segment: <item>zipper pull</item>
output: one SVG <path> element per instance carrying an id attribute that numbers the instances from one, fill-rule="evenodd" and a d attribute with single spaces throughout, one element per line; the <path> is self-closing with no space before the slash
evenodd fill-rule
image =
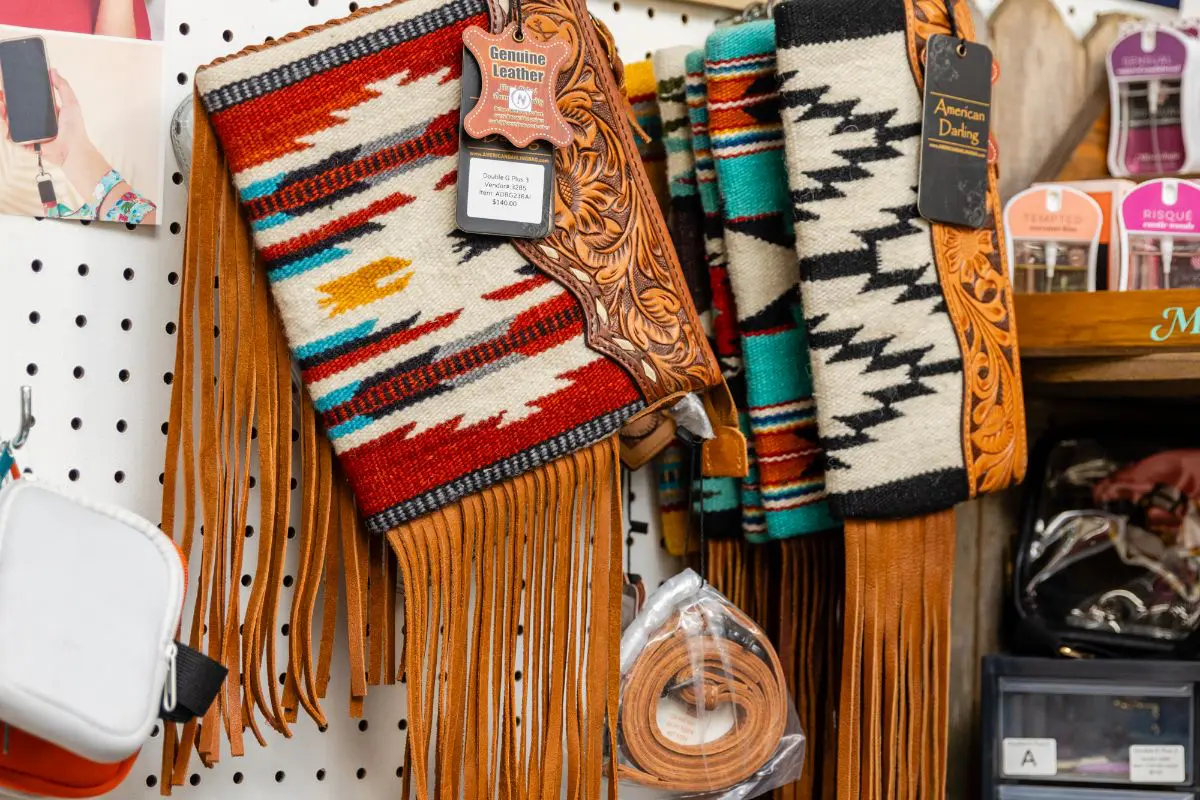
<path id="1" fill-rule="evenodd" d="M 177 660 L 178 646 L 173 642 L 168 645 L 166 653 L 168 660 L 168 668 L 166 680 L 163 691 L 163 710 L 169 714 L 175 710 L 177 702 Z"/>

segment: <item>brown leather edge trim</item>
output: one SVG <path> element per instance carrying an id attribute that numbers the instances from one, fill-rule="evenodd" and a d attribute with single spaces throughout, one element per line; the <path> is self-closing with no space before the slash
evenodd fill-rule
<path id="1" fill-rule="evenodd" d="M 988 205 L 992 220 L 987 230 L 989 251 L 998 258 L 989 271 L 1002 288 L 988 302 L 981 299 L 976 289 L 979 277 L 969 263 L 951 264 L 952 241 L 980 233 L 932 222 L 931 236 L 939 277 L 959 342 L 964 368 L 962 442 L 971 498 L 1021 482 L 1027 467 L 1026 425 L 1015 313 L 1011 304 L 1012 290 L 1008 277 L 1002 210 L 998 192 L 998 165 L 989 165 Z M 930 35 L 950 33 L 946 0 L 904 0 L 907 48 L 911 68 L 918 91 L 923 91 L 925 43 Z M 958 33 L 967 40 L 975 41 L 974 22 L 966 0 L 952 0 Z M 1002 318 L 984 311 L 983 303 L 1003 310 Z M 977 353 L 984 356 L 982 367 L 973 365 Z M 980 249 L 976 254 L 988 255 Z"/>

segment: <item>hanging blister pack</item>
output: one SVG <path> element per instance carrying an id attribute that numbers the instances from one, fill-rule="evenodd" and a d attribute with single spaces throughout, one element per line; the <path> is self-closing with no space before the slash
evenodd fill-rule
<path id="1" fill-rule="evenodd" d="M 1014 196 L 1005 207 L 1004 220 L 1010 275 L 1015 291 L 1021 293 L 1041 293 L 1075 291 L 1094 291 L 1096 287 L 1098 244 L 1103 223 L 1103 214 L 1097 202 L 1083 192 L 1063 185 L 1051 184 L 1028 189 Z"/>
<path id="2" fill-rule="evenodd" d="M 1123 263 L 1120 290 L 1191 288 L 1200 287 L 1200 185 L 1183 179 L 1166 178 L 1144 182 L 1125 197 L 1121 206 Z"/>
<path id="3" fill-rule="evenodd" d="M 1110 49 L 1106 63 L 1110 88 L 1111 118 L 1108 157 L 1109 172 L 1115 176 L 1147 176 L 1176 174 L 1194 170 L 1200 157 L 1196 119 L 1198 82 L 1189 73 L 1189 63 L 1198 57 L 1196 40 L 1181 31 L 1161 26 L 1144 26 L 1119 37 Z"/>

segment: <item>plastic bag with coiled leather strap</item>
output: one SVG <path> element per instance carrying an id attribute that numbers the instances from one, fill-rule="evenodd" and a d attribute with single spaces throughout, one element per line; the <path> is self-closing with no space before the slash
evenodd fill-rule
<path id="1" fill-rule="evenodd" d="M 799 779 L 804 765 L 805 737 L 785 682 L 784 671 L 773 647 L 759 626 L 692 570 L 686 570 L 662 584 L 623 635 L 621 643 L 621 689 L 615 773 L 620 780 L 683 796 L 701 795 L 722 800 L 744 800 Z"/>

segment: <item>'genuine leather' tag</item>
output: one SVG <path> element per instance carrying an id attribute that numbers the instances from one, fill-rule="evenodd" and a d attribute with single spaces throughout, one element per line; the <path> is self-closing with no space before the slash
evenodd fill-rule
<path id="1" fill-rule="evenodd" d="M 926 52 L 926 68 L 918 204 L 919 213 L 930 221 L 975 228 L 984 226 L 987 214 L 988 167 L 993 58 L 986 46 L 941 34 L 929 37 Z"/>
<path id="2" fill-rule="evenodd" d="M 482 79 L 479 101 L 464 120 L 464 128 L 473 138 L 482 139 L 491 134 L 501 135 L 519 148 L 541 139 L 561 148 L 572 141 L 571 132 L 557 105 L 556 96 L 557 79 L 568 55 L 566 42 L 536 42 L 522 34 L 519 41 L 517 25 L 510 24 L 499 34 L 492 34 L 479 27 L 468 28 L 463 36 L 465 46 L 478 63 Z"/>
<path id="3" fill-rule="evenodd" d="M 471 137 L 460 122 L 457 179 L 458 198 L 456 217 L 457 227 L 465 232 L 524 238 L 540 238 L 550 235 L 553 223 L 553 203 L 554 149 L 547 143 L 538 140 L 519 148 L 495 133 L 482 139 Z M 481 69 L 469 50 L 463 50 L 462 63 L 460 120 L 470 114 L 481 102 Z"/>

